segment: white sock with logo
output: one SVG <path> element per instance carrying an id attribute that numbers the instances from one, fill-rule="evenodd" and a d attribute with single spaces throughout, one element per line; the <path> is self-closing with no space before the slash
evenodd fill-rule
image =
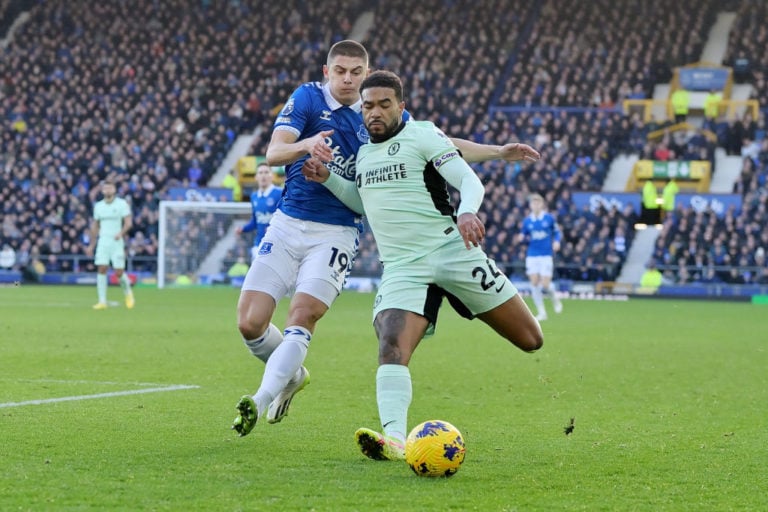
<path id="1" fill-rule="evenodd" d="M 283 340 L 283 334 L 274 324 L 270 323 L 266 331 L 259 337 L 253 340 L 244 340 L 245 344 L 253 355 L 257 357 L 266 363 L 276 348 Z"/>
<path id="2" fill-rule="evenodd" d="M 285 329 L 282 343 L 276 347 L 267 361 L 261 385 L 253 398 L 256 405 L 260 417 L 263 412 L 286 385 L 299 371 L 305 359 L 312 335 L 306 328 L 299 326 L 290 326 Z"/>
<path id="3" fill-rule="evenodd" d="M 395 438 L 404 443 L 407 435 L 407 416 L 412 397 L 412 382 L 409 368 L 403 365 L 389 364 L 379 365 L 376 378 L 377 388 L 377 398 L 380 420 L 383 427 L 384 434 Z"/>

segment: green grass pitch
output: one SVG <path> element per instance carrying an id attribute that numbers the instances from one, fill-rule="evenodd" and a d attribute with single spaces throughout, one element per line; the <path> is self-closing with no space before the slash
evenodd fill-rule
<path id="1" fill-rule="evenodd" d="M 531 511 L 574 510 L 597 511 L 767 510 L 766 483 L 768 479 L 768 308 L 744 303 L 642 300 L 622 302 L 564 301 L 565 311 L 544 323 L 545 347 L 536 354 L 523 354 L 478 321 L 465 321 L 444 306 L 436 336 L 423 342 L 411 362 L 414 390 L 409 425 L 429 419 L 446 419 L 463 431 L 467 447 L 466 462 L 454 478 L 429 480 L 414 476 L 404 463 L 371 462 L 358 453 L 352 434 L 360 426 L 378 428 L 375 389 L 377 346 L 369 319 L 373 295 L 345 292 L 318 326 L 306 361 L 313 383 L 295 399 L 290 415 L 279 425 L 258 424 L 251 435 L 239 439 L 230 428 L 239 396 L 256 391 L 264 366 L 247 352 L 236 330 L 237 289 L 136 289 L 137 308 L 94 311 L 95 287 L 0 287 L 0 510 L 369 511 Z M 281 303 L 275 322 L 282 328 L 286 307 Z M 120 291 L 112 286 L 109 297 L 116 300 Z M 573 433 L 563 432 L 574 417 Z"/>

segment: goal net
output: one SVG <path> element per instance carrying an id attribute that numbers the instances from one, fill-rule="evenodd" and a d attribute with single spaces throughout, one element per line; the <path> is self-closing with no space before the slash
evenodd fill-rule
<path id="1" fill-rule="evenodd" d="M 239 202 L 192 201 L 160 201 L 159 217 L 157 283 L 159 288 L 175 284 L 213 284 L 217 282 L 225 282 L 227 269 L 240 257 L 249 262 L 254 232 L 236 235 L 236 228 L 247 223 L 251 216 L 251 203 Z"/>
<path id="2" fill-rule="evenodd" d="M 227 271 L 240 257 L 250 264 L 254 232 L 236 235 L 236 227 L 245 225 L 251 219 L 251 204 L 242 202 L 185 201 L 160 201 L 158 228 L 158 244 L 157 283 L 159 288 L 179 284 L 199 284 L 204 285 L 229 283 Z M 375 243 L 367 223 L 361 236 L 360 250 L 356 257 L 352 271 L 345 285 L 345 289 L 355 289 L 367 291 L 377 286 L 382 270 Z"/>

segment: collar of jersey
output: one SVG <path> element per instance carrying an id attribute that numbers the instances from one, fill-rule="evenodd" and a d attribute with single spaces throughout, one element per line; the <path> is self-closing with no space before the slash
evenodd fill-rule
<path id="1" fill-rule="evenodd" d="M 258 189 L 258 197 L 266 197 L 271 193 L 274 188 L 276 188 L 274 184 L 272 185 L 271 185 L 266 189 L 262 191 L 261 189 Z"/>
<path id="2" fill-rule="evenodd" d="M 328 82 L 323 85 L 323 92 L 324 98 L 327 104 L 331 109 L 331 110 L 335 111 L 345 106 L 336 100 L 332 95 L 330 91 L 330 86 Z M 359 100 L 353 104 L 348 106 L 349 108 L 358 113 L 362 112 L 361 111 L 361 100 Z"/>

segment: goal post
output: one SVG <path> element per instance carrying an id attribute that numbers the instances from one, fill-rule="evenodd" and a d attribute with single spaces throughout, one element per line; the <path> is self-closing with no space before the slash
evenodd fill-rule
<path id="1" fill-rule="evenodd" d="M 241 256 L 250 261 L 249 251 L 252 244 L 252 236 L 237 236 L 236 228 L 248 222 L 251 216 L 251 204 L 243 202 L 190 201 L 163 201 L 159 202 L 157 284 L 159 289 L 175 283 L 200 284 L 208 284 L 226 273 L 225 265 L 234 257 Z"/>

